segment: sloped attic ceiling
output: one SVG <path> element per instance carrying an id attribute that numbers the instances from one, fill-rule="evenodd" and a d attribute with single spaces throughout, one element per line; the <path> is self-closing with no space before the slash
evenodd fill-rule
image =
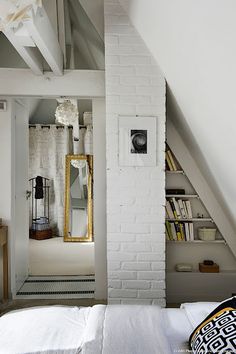
<path id="1" fill-rule="evenodd" d="M 98 33 L 103 40 L 104 38 L 104 0 L 80 0 L 80 3 L 83 7 L 88 16 L 95 27 Z"/>
<path id="2" fill-rule="evenodd" d="M 236 169 L 234 161 L 234 153 L 236 149 L 236 92 L 235 88 L 236 76 L 236 24 L 235 20 L 236 6 L 235 1 L 229 0 L 224 1 L 216 0 L 182 0 L 178 1 L 164 0 L 149 0 L 147 5 L 147 0 L 120 0 L 131 20 L 151 51 L 163 71 L 169 86 L 168 111 L 181 133 L 187 140 L 190 151 L 211 183 L 216 186 L 215 191 L 225 205 L 236 224 L 236 190 L 235 183 Z"/>
<path id="3" fill-rule="evenodd" d="M 87 13 L 84 9 L 79 0 L 68 0 L 69 19 L 71 28 L 72 43 L 74 44 L 75 48 L 75 66 L 86 66 L 83 68 L 89 69 L 100 70 L 104 70 L 105 66 L 104 47 L 104 40 L 98 32 L 92 20 L 96 23 L 94 14 L 91 8 L 87 9 Z M 97 15 L 98 19 L 102 14 L 102 19 L 104 14 L 99 12 Z M 96 3 L 94 1 L 94 6 Z"/>

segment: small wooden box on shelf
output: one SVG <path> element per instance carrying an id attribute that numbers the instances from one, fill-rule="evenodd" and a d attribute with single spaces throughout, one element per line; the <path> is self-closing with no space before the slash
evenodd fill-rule
<path id="1" fill-rule="evenodd" d="M 199 271 L 203 273 L 219 273 L 219 265 L 215 263 L 211 265 L 208 265 L 203 263 L 199 263 Z"/>

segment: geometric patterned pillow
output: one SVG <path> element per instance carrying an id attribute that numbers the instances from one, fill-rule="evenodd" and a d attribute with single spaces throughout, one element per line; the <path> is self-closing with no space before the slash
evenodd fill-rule
<path id="1" fill-rule="evenodd" d="M 201 354 L 216 353 L 221 354 L 225 353 L 230 354 L 228 353 L 236 354 L 236 297 L 233 297 L 224 301 L 201 322 L 195 329 L 191 335 L 189 339 L 189 345 L 191 350 L 193 354 Z"/>

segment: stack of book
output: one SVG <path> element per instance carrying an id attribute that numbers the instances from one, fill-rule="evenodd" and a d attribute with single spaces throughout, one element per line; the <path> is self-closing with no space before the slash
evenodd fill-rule
<path id="1" fill-rule="evenodd" d="M 188 221 L 193 218 L 191 204 L 189 200 L 172 197 L 167 196 L 166 201 L 166 221 L 165 225 L 166 227 L 166 234 L 167 240 L 176 241 L 194 241 L 194 234 L 193 223 Z"/>
<path id="2" fill-rule="evenodd" d="M 174 155 L 168 146 L 167 144 L 166 146 L 166 153 L 165 157 L 166 163 L 166 170 L 171 171 L 176 171 L 180 170 L 180 167 Z"/>

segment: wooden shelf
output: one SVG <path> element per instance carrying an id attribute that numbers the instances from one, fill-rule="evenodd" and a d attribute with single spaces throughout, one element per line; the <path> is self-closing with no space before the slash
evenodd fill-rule
<path id="1" fill-rule="evenodd" d="M 183 218 L 177 219 L 178 218 L 172 219 L 166 218 L 166 221 L 172 222 L 176 221 L 183 222 L 215 222 L 211 219 L 213 218 L 199 218 L 185 219 L 181 219 Z"/>
<path id="2" fill-rule="evenodd" d="M 185 274 L 189 274 L 200 275 L 204 274 L 213 275 L 219 275 L 217 276 L 226 275 L 236 275 L 236 271 L 234 270 L 220 270 L 220 271 L 215 273 L 207 272 L 201 272 L 197 270 L 194 270 L 190 272 L 180 272 L 173 270 L 167 270 L 166 273 L 171 275 L 175 274 L 180 274 L 180 275 L 184 273 Z"/>
<path id="3" fill-rule="evenodd" d="M 165 172 L 169 174 L 183 174 L 184 176 L 185 172 L 182 170 L 180 170 L 174 171 L 166 170 Z"/>
<path id="4" fill-rule="evenodd" d="M 226 244 L 226 241 L 222 239 L 222 240 L 206 241 L 199 240 L 189 241 L 178 241 L 172 240 L 174 241 L 170 240 L 166 240 L 166 243 L 171 244 L 189 244 L 193 243 L 202 244 Z"/>
<path id="5" fill-rule="evenodd" d="M 179 198 L 198 198 L 200 197 L 196 194 L 188 194 L 190 195 L 182 194 L 166 194 L 166 198 L 174 198 L 172 197 Z"/>
<path id="6" fill-rule="evenodd" d="M 169 303 L 182 303 L 186 302 L 207 301 L 215 301 L 219 302 L 228 297 L 233 293 L 235 293 L 236 288 L 235 281 L 236 271 L 234 270 L 229 271 L 221 270 L 221 267 L 219 273 L 207 273 L 199 272 L 196 268 L 191 272 L 176 272 L 173 268 L 167 269 L 166 278 L 167 298 Z"/>

